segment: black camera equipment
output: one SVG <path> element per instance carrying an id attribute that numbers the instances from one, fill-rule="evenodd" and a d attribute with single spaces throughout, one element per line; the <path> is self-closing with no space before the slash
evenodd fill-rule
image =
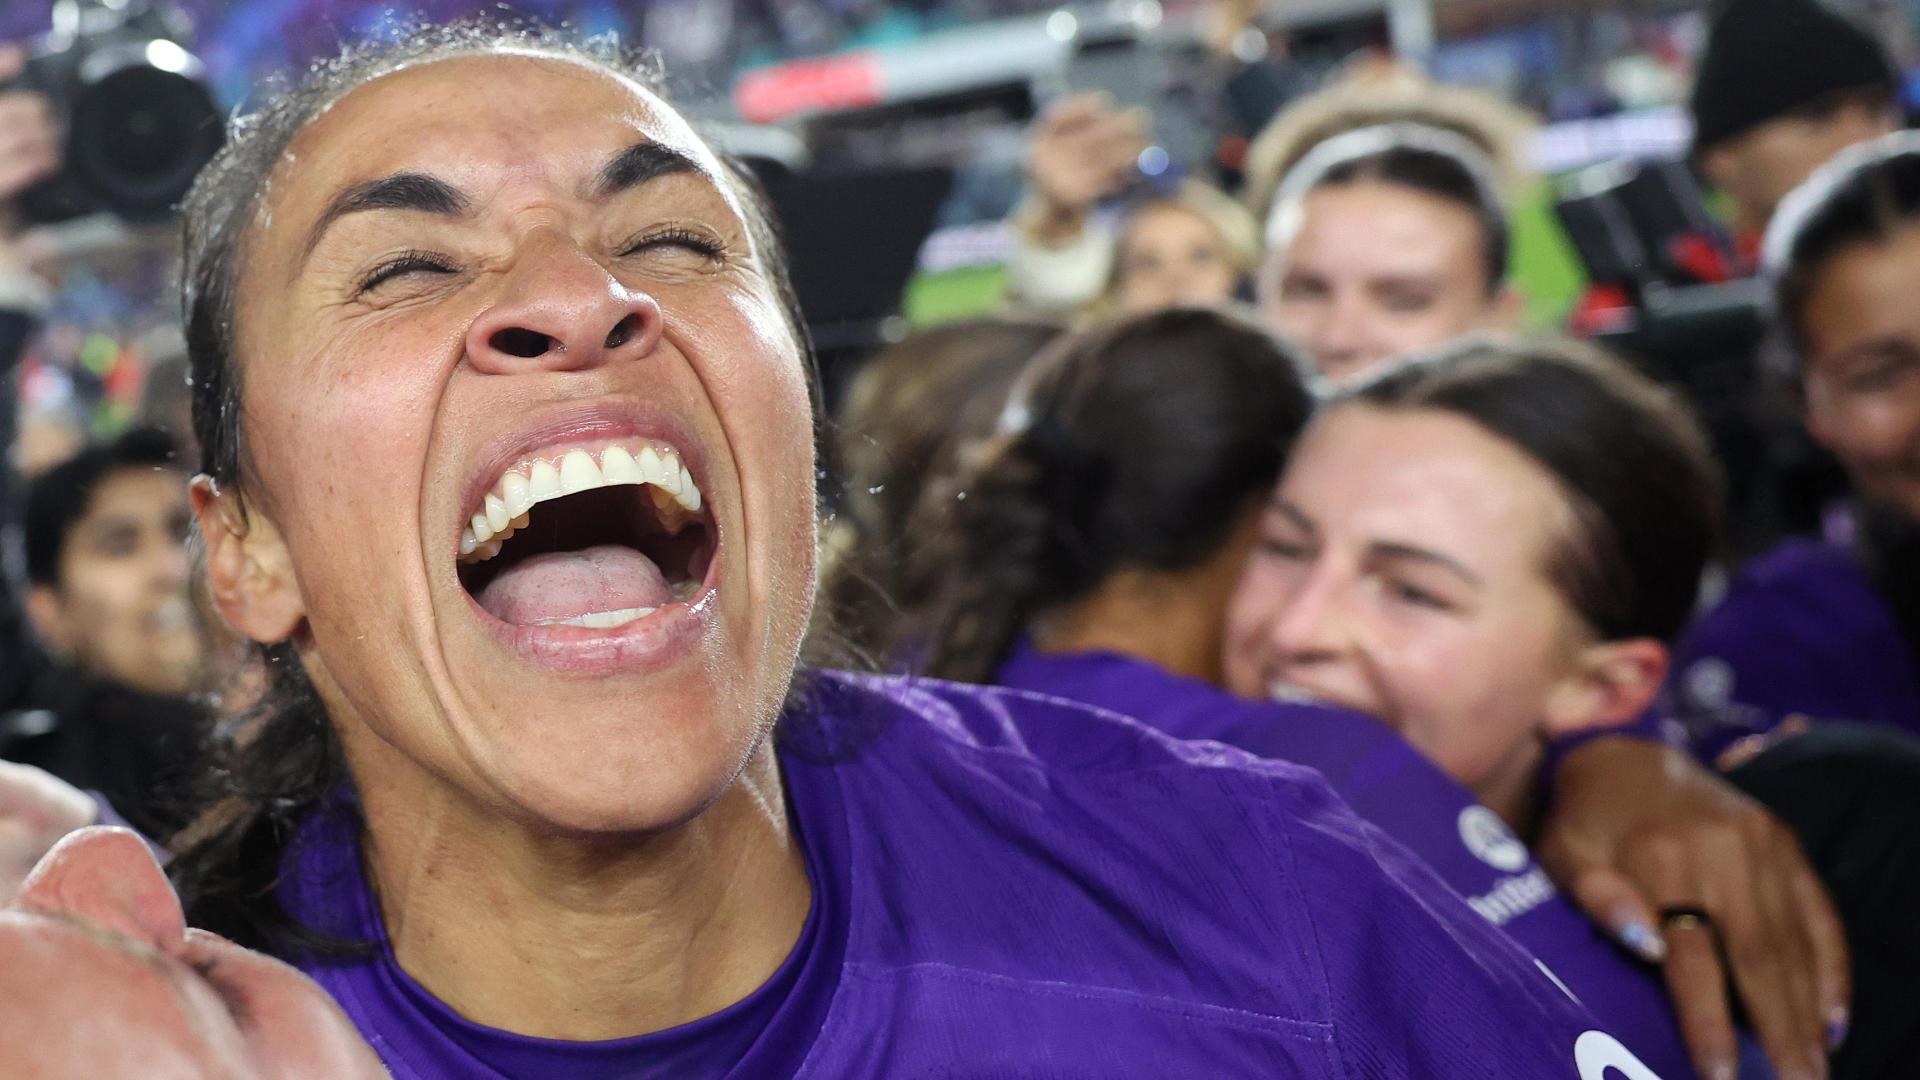
<path id="1" fill-rule="evenodd" d="M 203 64 L 183 46 L 187 30 L 178 14 L 144 0 L 54 0 L 52 30 L 35 42 L 24 72 L 9 88 L 34 90 L 47 96 L 65 130 L 63 171 L 23 192 L 16 205 L 29 222 L 54 222 L 104 210 L 136 223 L 166 215 L 186 193 L 196 172 L 217 152 L 224 138 L 223 118 L 203 80 Z"/>
<path id="2" fill-rule="evenodd" d="M 1562 180 L 1556 210 L 1592 282 L 1570 323 L 1573 331 L 1619 352 L 1686 395 L 1710 435 L 1727 479 L 1731 546 L 1742 553 L 1767 544 L 1777 532 L 1809 529 L 1832 484 L 1829 468 L 1801 434 L 1779 386 L 1766 379 L 1762 355 L 1769 348 L 1770 302 L 1765 283 L 1747 271 L 1727 232 L 1710 213 L 1691 169 L 1684 162 L 1666 160 L 1598 164 Z"/>
<path id="3" fill-rule="evenodd" d="M 1562 181 L 1556 211 L 1588 273 L 1591 287 L 1574 319 L 1577 331 L 1659 364 L 1676 380 L 1690 383 L 1700 367 L 1735 353 L 1749 359 L 1765 330 L 1765 290 L 1758 282 L 1741 275 L 1731 239 L 1707 209 L 1691 170 L 1682 161 L 1612 162 L 1585 168 Z"/>

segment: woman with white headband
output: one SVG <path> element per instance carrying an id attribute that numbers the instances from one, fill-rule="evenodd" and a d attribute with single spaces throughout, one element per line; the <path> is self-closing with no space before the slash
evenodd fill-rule
<path id="1" fill-rule="evenodd" d="M 1266 224 L 1267 259 L 1258 280 L 1258 302 L 1270 325 L 1303 346 L 1323 379 L 1348 383 L 1404 356 L 1471 333 L 1510 329 L 1520 313 L 1520 296 L 1507 283 L 1509 227 L 1491 159 L 1476 144 L 1456 132 L 1425 123 L 1392 122 L 1352 129 L 1319 142 L 1284 175 L 1273 197 Z"/>

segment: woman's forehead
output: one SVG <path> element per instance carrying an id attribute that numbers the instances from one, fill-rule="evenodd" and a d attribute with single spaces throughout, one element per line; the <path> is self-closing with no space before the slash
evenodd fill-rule
<path id="1" fill-rule="evenodd" d="M 658 142 L 695 161 L 711 176 L 720 175 L 718 160 L 676 111 L 650 90 L 611 70 L 572 56 L 523 51 L 456 55 L 404 66 L 346 92 L 291 141 L 272 182 L 274 201 L 286 203 L 326 197 L 323 188 L 413 170 L 454 178 L 463 173 L 477 180 L 535 174 L 562 181 L 568 171 L 597 167 L 606 156 L 638 141 Z"/>
<path id="2" fill-rule="evenodd" d="M 1381 408 L 1365 402 L 1345 402 L 1332 407 L 1307 430 L 1282 490 L 1288 494 L 1336 494 L 1361 513 L 1357 521 L 1392 521 L 1418 533 L 1459 531 L 1460 535 L 1495 539 L 1495 546 L 1545 541 L 1567 512 L 1554 478 L 1522 451 L 1468 419 L 1443 410 L 1420 408 Z"/>

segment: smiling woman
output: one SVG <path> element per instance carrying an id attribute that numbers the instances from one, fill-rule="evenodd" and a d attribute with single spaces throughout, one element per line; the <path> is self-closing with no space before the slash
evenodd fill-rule
<path id="1" fill-rule="evenodd" d="M 1465 1074 L 1590 1076 L 1619 1056 L 1579 1006 L 1391 842 L 1362 826 L 1311 774 L 1165 738 L 1125 719 L 1006 692 L 795 671 L 813 593 L 816 520 L 809 378 L 777 251 L 755 193 L 620 56 L 544 35 L 432 30 L 335 64 L 240 127 L 188 202 L 187 308 L 205 474 L 193 487 L 212 595 L 227 620 L 266 650 L 276 685 L 212 782 L 198 842 L 175 863 L 190 918 L 295 960 L 333 994 L 398 1076 L 896 1076 L 948 1071 L 1059 1076 Z"/>

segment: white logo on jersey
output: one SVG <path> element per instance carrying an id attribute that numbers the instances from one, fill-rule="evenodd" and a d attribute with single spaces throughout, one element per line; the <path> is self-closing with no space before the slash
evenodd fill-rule
<path id="1" fill-rule="evenodd" d="M 1661 1080 L 1661 1078 L 1615 1038 L 1600 1031 L 1587 1031 L 1578 1037 L 1574 1049 L 1574 1057 L 1580 1080 Z"/>
<path id="2" fill-rule="evenodd" d="M 1517 872 L 1529 863 L 1529 851 L 1498 815 L 1484 806 L 1474 805 L 1463 809 L 1458 820 L 1458 829 L 1462 842 L 1473 855 L 1496 869 L 1508 873 Z"/>
<path id="3" fill-rule="evenodd" d="M 1736 674 L 1730 663 L 1719 657 L 1705 657 L 1695 662 L 1687 668 L 1682 680 L 1685 697 L 1696 706 L 1710 711 L 1724 709 L 1732 700 L 1736 682 Z"/>

